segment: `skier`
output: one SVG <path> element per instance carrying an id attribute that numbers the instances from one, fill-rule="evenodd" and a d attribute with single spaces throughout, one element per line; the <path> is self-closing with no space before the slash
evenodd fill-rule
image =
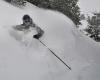
<path id="1" fill-rule="evenodd" d="M 33 35 L 33 38 L 38 39 L 42 37 L 44 33 L 44 31 L 39 27 L 35 24 L 33 22 L 32 18 L 28 15 L 24 15 L 23 18 L 23 24 L 13 27 L 19 31 L 21 31 L 25 32 L 30 31 L 30 28 L 34 28 L 37 32 L 37 34 Z M 38 41 L 43 44 L 54 56 L 64 64 L 67 68 L 71 70 L 71 67 L 69 66 L 58 56 L 49 48 L 40 40 Z"/>
<path id="2" fill-rule="evenodd" d="M 15 26 L 14 28 L 17 30 L 21 31 L 25 31 L 26 29 L 26 31 L 30 29 L 30 28 L 34 28 L 36 30 L 37 34 L 33 35 L 33 38 L 38 39 L 42 37 L 44 33 L 44 31 L 39 27 L 35 24 L 33 22 L 32 18 L 28 15 L 27 14 L 23 16 L 23 24 Z"/>

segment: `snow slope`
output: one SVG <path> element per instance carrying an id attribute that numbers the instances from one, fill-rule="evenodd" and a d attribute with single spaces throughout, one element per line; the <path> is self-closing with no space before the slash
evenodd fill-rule
<path id="1" fill-rule="evenodd" d="M 89 38 L 84 35 L 75 28 L 75 26 L 71 20 L 60 13 L 53 11 L 41 9 L 34 6 L 28 3 L 26 7 L 22 9 L 20 9 L 9 4 L 1 0 L 0 3 L 0 52 L 0 80 L 99 80 L 100 78 L 99 76 L 100 72 L 100 64 L 99 60 L 100 56 L 100 44 L 95 42 Z M 44 36 L 41 38 L 41 42 L 42 41 L 59 56 L 70 66 L 71 66 L 72 70 L 71 71 L 67 68 L 55 57 L 49 52 L 47 48 L 46 48 L 38 41 L 32 38 L 32 35 L 36 33 L 34 33 L 30 32 L 26 34 L 22 32 L 16 31 L 12 29 L 12 26 L 18 24 L 22 23 L 21 17 L 25 14 L 29 14 L 33 19 L 36 24 L 42 28 L 45 32 Z"/>

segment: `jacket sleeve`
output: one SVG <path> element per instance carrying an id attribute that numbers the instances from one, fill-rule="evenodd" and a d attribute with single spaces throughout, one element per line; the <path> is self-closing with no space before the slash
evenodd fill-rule
<path id="1" fill-rule="evenodd" d="M 23 26 L 22 28 L 23 25 L 17 25 L 13 27 L 16 31 L 17 30 L 22 31 L 23 30 Z"/>
<path id="2" fill-rule="evenodd" d="M 43 35 L 44 33 L 44 32 L 40 27 L 36 26 L 36 29 L 38 33 L 39 34 Z"/>

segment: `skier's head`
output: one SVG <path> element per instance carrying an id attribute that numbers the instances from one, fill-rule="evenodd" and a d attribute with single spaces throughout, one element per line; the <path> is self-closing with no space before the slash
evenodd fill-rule
<path id="1" fill-rule="evenodd" d="M 26 14 L 26 15 L 23 16 L 23 23 L 24 25 L 29 26 L 32 24 L 32 20 L 30 16 Z"/>

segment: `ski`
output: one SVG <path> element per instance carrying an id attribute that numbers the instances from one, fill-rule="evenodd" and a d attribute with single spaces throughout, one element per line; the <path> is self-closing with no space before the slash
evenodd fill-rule
<path id="1" fill-rule="evenodd" d="M 70 70 L 71 70 L 71 67 L 69 66 L 58 56 L 49 48 L 40 40 L 38 41 L 43 44 L 55 57 L 60 61 Z"/>

